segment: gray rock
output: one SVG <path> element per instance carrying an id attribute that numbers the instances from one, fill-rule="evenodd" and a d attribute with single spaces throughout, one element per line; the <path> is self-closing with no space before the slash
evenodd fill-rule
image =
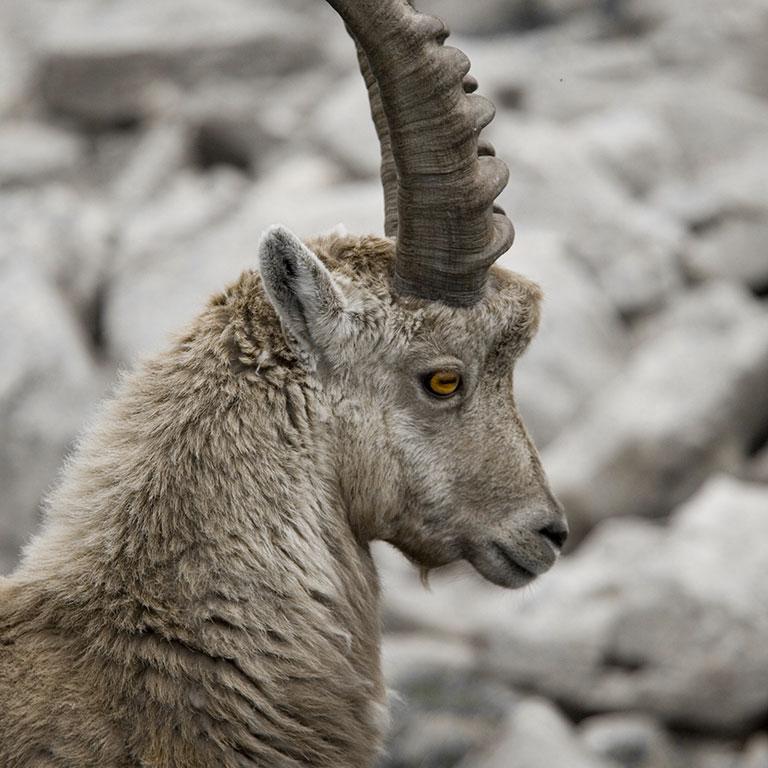
<path id="1" fill-rule="evenodd" d="M 751 738 L 745 747 L 744 752 L 739 762 L 739 768 L 764 768 L 768 767 L 768 734 L 762 733 Z"/>
<path id="2" fill-rule="evenodd" d="M 764 576 L 768 563 L 764 534 L 768 517 L 768 489 L 721 477 L 710 481 L 700 493 L 676 513 L 667 530 L 638 519 L 612 520 L 602 524 L 575 555 L 565 560 L 543 581 L 535 598 L 517 610 L 499 615 L 497 629 L 489 645 L 487 666 L 512 683 L 529 687 L 560 700 L 578 711 L 641 710 L 674 724 L 712 731 L 749 731 L 768 707 L 768 660 L 765 653 L 765 634 L 768 629 L 768 587 Z"/>
<path id="3" fill-rule="evenodd" d="M 735 768 L 739 768 L 739 746 L 736 742 L 722 739 L 694 737 L 680 740 L 686 768 Z"/>
<path id="4" fill-rule="evenodd" d="M 28 4 L 21 0 L 4 0 L 0 13 L 0 116 L 18 114 L 26 105 L 29 100 L 31 87 L 33 83 L 34 63 L 29 52 L 30 19 L 28 17 Z"/>
<path id="5" fill-rule="evenodd" d="M 36 122 L 28 121 L 14 121 L 0 124 L 0 186 L 11 185 L 29 185 L 49 180 L 70 176 L 84 158 L 84 145 L 80 138 L 69 132 Z"/>
<path id="6" fill-rule="evenodd" d="M 456 0 L 418 0 L 413 4 L 421 12 L 430 14 L 444 19 L 452 31 L 470 34 L 492 34 L 517 26 L 524 1 L 518 0 L 478 0 L 472 4 Z"/>
<path id="7" fill-rule="evenodd" d="M 578 14 L 599 9 L 601 4 L 600 0 L 537 0 L 533 3 L 529 0 L 479 0 L 473 3 L 467 3 L 460 0 L 419 0 L 414 5 L 421 11 L 443 18 L 453 31 L 475 35 L 496 35 L 509 29 L 524 30 L 567 21 Z"/>
<path id="8" fill-rule="evenodd" d="M 569 124 L 588 115 L 627 109 L 627 104 L 637 108 L 634 96 L 639 84 L 653 80 L 658 65 L 650 48 L 644 41 L 628 37 L 618 40 L 604 40 L 595 45 L 595 24 L 571 25 L 560 27 L 547 27 L 522 35 L 471 39 L 464 48 L 472 61 L 472 72 L 479 80 L 482 93 L 489 95 L 503 109 L 513 109 L 558 122 Z"/>
<path id="9" fill-rule="evenodd" d="M 585 149 L 599 164 L 605 168 L 634 196 L 643 197 L 681 165 L 680 152 L 673 134 L 657 115 L 635 108 L 620 108 L 591 115 L 580 120 L 576 127 L 578 137 L 584 144 Z"/>
<path id="10" fill-rule="evenodd" d="M 768 144 L 764 135 L 760 139 L 748 141 L 735 151 L 732 147 L 725 155 L 725 159 L 712 158 L 710 164 L 698 172 L 693 180 L 679 179 L 664 185 L 654 194 L 654 203 L 683 221 L 689 228 L 698 231 L 714 228 L 732 218 L 758 219 L 768 217 L 768 180 L 762 170 L 768 160 Z"/>
<path id="11" fill-rule="evenodd" d="M 267 177 L 243 198 L 241 177 L 228 174 L 200 177 L 181 177 L 158 202 L 140 212 L 126 228 L 118 262 L 109 284 L 105 314 L 106 335 L 111 355 L 121 362 L 160 350 L 171 334 L 181 330 L 197 316 L 209 297 L 237 278 L 244 269 L 257 269 L 256 250 L 261 233 L 271 224 L 282 223 L 304 237 L 326 232 L 342 220 L 353 231 L 374 232 L 383 225 L 383 202 L 378 182 L 327 187 L 328 165 L 318 163 L 316 178 L 300 176 L 313 168 L 310 164 L 300 161 L 290 174 L 284 166 L 279 177 Z M 143 307 L 139 317 L 135 307 Z"/>
<path id="12" fill-rule="evenodd" d="M 755 482 L 759 482 L 768 484 L 768 446 L 765 446 L 748 462 L 746 470 L 746 478 Z"/>
<path id="13" fill-rule="evenodd" d="M 596 390 L 616 375 L 625 358 L 629 343 L 626 332 L 615 309 L 595 285 L 592 277 L 567 248 L 563 236 L 552 232 L 524 230 L 519 235 L 512 250 L 502 257 L 500 264 L 539 282 L 544 292 L 542 323 L 538 334 L 516 368 L 516 397 L 528 428 L 539 446 L 549 443 L 575 415 Z"/>
<path id="14" fill-rule="evenodd" d="M 477 650 L 469 641 L 456 638 L 438 638 L 427 635 L 410 633 L 406 634 L 385 634 L 382 646 L 382 663 L 384 676 L 388 687 L 398 693 L 410 686 L 418 686 L 420 680 L 448 675 L 468 675 L 475 670 L 477 663 Z"/>
<path id="15" fill-rule="evenodd" d="M 391 690 L 391 709 L 393 721 L 386 747 L 386 758 L 381 761 L 381 768 L 404 768 L 408 766 L 428 766 L 432 768 L 448 768 L 456 764 L 471 750 L 479 747 L 491 738 L 515 696 L 501 685 L 478 674 L 476 649 L 465 640 L 399 634 L 385 636 L 382 650 L 385 681 Z"/>
<path id="16" fill-rule="evenodd" d="M 662 726 L 652 718 L 642 714 L 619 714 L 598 715 L 587 718 L 579 724 L 579 731 L 583 740 L 592 752 L 623 768 L 683 768 L 683 764 L 668 734 Z"/>
<path id="17" fill-rule="evenodd" d="M 684 0 L 674 3 L 667 3 L 662 0 L 623 0 L 613 4 L 618 19 L 628 31 L 643 30 L 660 59 L 666 64 L 695 68 L 699 72 L 708 66 L 715 74 L 722 68 L 723 60 L 754 44 L 766 16 L 766 7 L 760 0 L 746 0 L 736 5 L 724 5 L 716 0 Z"/>
<path id="18" fill-rule="evenodd" d="M 0 196 L 0 267 L 5 263 L 23 264 L 39 273 L 43 280 L 57 288 L 61 295 L 69 304 L 75 316 L 87 327 L 99 319 L 93 316 L 98 309 L 99 293 L 112 251 L 113 222 L 110 211 L 103 203 L 84 196 L 73 190 L 71 186 L 57 183 L 36 189 L 8 191 Z"/>
<path id="19" fill-rule="evenodd" d="M 684 240 L 684 231 L 672 217 L 636 201 L 593 160 L 587 156 L 569 130 L 544 121 L 514 119 L 500 115 L 490 126 L 498 152 L 509 163 L 511 174 L 510 183 L 500 197 L 500 203 L 514 220 L 519 231 L 529 228 L 555 228 L 565 236 L 573 252 L 595 275 L 599 285 L 623 314 L 631 315 L 657 308 L 679 289 L 681 282 L 678 254 Z"/>
<path id="20" fill-rule="evenodd" d="M 328 97 L 322 101 L 317 109 L 309 119 L 312 138 L 321 150 L 335 159 L 354 176 L 360 178 L 379 178 L 380 154 L 379 144 L 371 117 L 365 86 L 359 75 L 355 75 L 334 86 Z M 354 136 L 354 141 L 350 141 L 350 136 Z"/>
<path id="21" fill-rule="evenodd" d="M 699 174 L 714 170 L 714 166 L 742 157 L 746 148 L 764 143 L 768 128 L 768 105 L 760 99 L 721 86 L 704 77 L 700 80 L 687 78 L 660 80 L 639 89 L 630 99 L 639 108 L 658 115 L 676 138 L 684 169 L 691 178 L 696 179 Z M 756 176 L 759 172 L 755 167 L 750 175 Z"/>
<path id="22" fill-rule="evenodd" d="M 107 349 L 112 359 L 125 363 L 133 363 L 138 356 L 158 351 L 169 339 L 171 334 L 181 330 L 199 314 L 208 298 L 238 276 L 243 269 L 253 265 L 256 244 L 255 235 L 248 252 L 242 239 L 247 236 L 236 228 L 227 228 L 227 222 L 242 203 L 243 183 L 241 178 L 227 171 L 202 177 L 189 174 L 180 174 L 155 202 L 136 211 L 121 231 L 117 255 L 106 282 L 104 314 L 104 330 Z"/>
<path id="23" fill-rule="evenodd" d="M 493 736 L 494 728 L 476 718 L 459 716 L 447 713 L 426 714 L 417 711 L 408 713 L 406 725 L 401 731 L 395 730 L 388 741 L 385 754 L 377 768 L 451 768 L 459 763 L 471 750 L 476 749 L 488 741 Z"/>
<path id="24" fill-rule="evenodd" d="M 189 161 L 191 150 L 191 140 L 188 128 L 172 120 L 150 126 L 139 138 L 128 154 L 123 164 L 113 171 L 113 176 L 110 180 L 110 190 L 114 203 L 124 216 L 127 211 L 145 205 L 169 184 Z"/>
<path id="25" fill-rule="evenodd" d="M 8 572 L 15 564 L 21 547 L 35 526 L 41 498 L 53 484 L 63 456 L 103 387 L 78 327 L 68 307 L 33 267 L 16 262 L 0 262 L 0 432 L 3 436 L 0 450 L 0 573 Z"/>
<path id="26" fill-rule="evenodd" d="M 461 764 L 462 768 L 611 768 L 612 764 L 608 763 L 589 751 L 557 708 L 545 699 L 530 698 L 521 702 L 512 708 L 498 740 L 485 754 L 470 757 Z"/>
<path id="27" fill-rule="evenodd" d="M 684 254 L 683 260 L 687 270 L 696 279 L 722 278 L 736 281 L 756 290 L 768 289 L 768 217 L 756 219 L 728 217 L 718 226 L 706 230 L 694 240 Z"/>
<path id="28" fill-rule="evenodd" d="M 236 80 L 246 82 L 316 66 L 322 59 L 322 52 L 309 19 L 277 9 L 273 4 L 251 4 L 237 0 L 222 0 L 213 8 L 206 2 L 146 2 L 105 4 L 86 0 L 78 4 L 69 3 L 51 10 L 49 22 L 38 47 L 41 60 L 40 85 L 45 102 L 50 109 L 87 122 L 112 124 L 142 119 L 166 110 L 168 102 L 204 84 Z"/>
<path id="29" fill-rule="evenodd" d="M 694 491 L 714 469 L 738 465 L 750 444 L 768 426 L 768 315 L 759 304 L 734 286 L 716 284 L 686 296 L 651 325 L 646 337 L 619 376 L 596 393 L 579 418 L 546 449 L 544 459 L 553 487 L 565 505 L 576 533 L 607 517 L 619 515 L 663 515 Z"/>

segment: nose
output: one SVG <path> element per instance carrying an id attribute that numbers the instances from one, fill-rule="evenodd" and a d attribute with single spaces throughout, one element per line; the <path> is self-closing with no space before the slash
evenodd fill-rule
<path id="1" fill-rule="evenodd" d="M 562 549 L 568 537 L 569 531 L 567 523 L 563 516 L 557 520 L 550 522 L 538 530 L 539 534 L 550 542 L 558 551 Z"/>

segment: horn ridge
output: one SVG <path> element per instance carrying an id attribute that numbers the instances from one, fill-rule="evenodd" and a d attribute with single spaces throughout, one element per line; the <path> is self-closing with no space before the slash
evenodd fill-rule
<path id="1" fill-rule="evenodd" d="M 397 237 L 394 288 L 399 292 L 459 305 L 471 304 L 482 298 L 488 267 L 511 246 L 515 229 L 494 201 L 508 181 L 508 170 L 487 141 L 479 139 L 480 131 L 492 121 L 496 109 L 488 99 L 473 93 L 477 82 L 469 73 L 469 59 L 459 49 L 442 45 L 449 31 L 441 20 L 418 13 L 404 0 L 327 0 L 343 18 L 356 41 L 382 151 L 382 179 L 386 196 L 386 234 Z"/>

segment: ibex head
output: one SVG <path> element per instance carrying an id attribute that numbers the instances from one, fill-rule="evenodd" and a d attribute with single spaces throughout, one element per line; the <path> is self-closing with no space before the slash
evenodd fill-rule
<path id="1" fill-rule="evenodd" d="M 509 170 L 477 135 L 495 114 L 491 102 L 477 95 L 464 53 L 442 45 L 449 32 L 439 20 L 416 13 L 406 0 L 329 0 L 355 39 L 381 147 L 388 239 L 331 237 L 304 245 L 283 228 L 266 233 L 259 252 L 265 290 L 326 409 L 334 444 L 334 468 L 353 529 L 361 540 L 379 538 L 392 542 L 421 566 L 432 567 L 465 558 L 487 579 L 504 586 L 522 586 L 552 565 L 568 533 L 562 510 L 550 492 L 536 451 L 517 413 L 512 391 L 513 365 L 537 330 L 540 290 L 528 280 L 491 265 L 513 243 L 513 226 L 494 200 L 506 184 Z"/>

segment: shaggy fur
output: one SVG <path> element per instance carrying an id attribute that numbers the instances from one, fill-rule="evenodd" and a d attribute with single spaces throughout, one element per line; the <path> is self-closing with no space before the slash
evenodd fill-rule
<path id="1" fill-rule="evenodd" d="M 392 294 L 390 276 L 394 248 L 388 239 L 332 237 L 312 243 L 314 254 L 281 229 L 267 234 L 262 249 L 263 278 L 250 271 L 212 302 L 169 351 L 126 379 L 72 457 L 49 504 L 43 529 L 28 547 L 19 570 L 0 582 L 0 765 L 9 768 L 40 766 L 188 768 L 258 766 L 265 768 L 362 768 L 371 765 L 385 729 L 385 694 L 380 671 L 377 577 L 367 544 L 375 537 L 392 542 L 422 566 L 432 567 L 465 557 L 490 580 L 513 587 L 552 565 L 552 547 L 536 532 L 561 514 L 549 492 L 536 454 L 517 416 L 511 394 L 512 365 L 536 330 L 539 290 L 523 278 L 493 269 L 484 301 L 464 310 Z M 420 386 L 422 372 L 447 366 L 460 367 L 464 382 L 461 395 L 447 402 L 431 399 Z M 503 539 L 524 568 L 517 572 L 490 544 Z"/>

